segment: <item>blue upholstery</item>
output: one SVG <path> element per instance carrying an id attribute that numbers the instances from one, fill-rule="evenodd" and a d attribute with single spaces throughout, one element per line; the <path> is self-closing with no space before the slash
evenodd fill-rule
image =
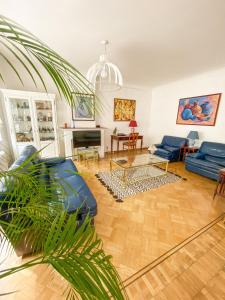
<path id="1" fill-rule="evenodd" d="M 38 168 L 42 173 L 39 180 L 45 180 L 46 184 L 59 180 L 62 185 L 64 189 L 63 193 L 59 193 L 56 190 L 56 193 L 63 204 L 64 208 L 70 213 L 75 212 L 79 207 L 80 211 L 78 216 L 81 221 L 89 213 L 93 218 L 97 213 L 97 205 L 96 200 L 81 175 L 78 175 L 78 171 L 76 167 L 71 159 L 60 158 L 40 159 L 38 155 L 36 148 L 30 145 L 29 144 L 22 152 L 18 159 L 14 162 L 10 168 L 11 169 L 18 167 L 20 167 L 24 170 L 32 164 L 36 164 Z M 4 183 L 1 183 L 0 188 L 0 197 L 6 192 L 5 189 Z M 23 166 L 23 163 L 30 158 L 30 162 L 26 162 L 26 166 Z"/>
<path id="2" fill-rule="evenodd" d="M 157 149 L 154 153 L 154 154 L 166 159 L 167 159 L 170 161 L 176 161 L 179 159 L 180 149 L 182 147 L 186 145 L 188 141 L 186 138 L 177 137 L 171 136 L 164 136 L 162 141 L 161 144 L 157 144 L 155 145 Z"/>
<path id="3" fill-rule="evenodd" d="M 31 164 L 33 164 L 35 160 L 38 160 L 39 156 L 34 154 L 38 151 L 37 150 L 34 146 L 30 145 L 29 145 L 24 148 L 24 149 L 17 160 L 10 166 L 9 170 L 13 169 L 22 165 L 26 160 L 26 159 L 30 157 L 31 161 L 26 165 L 29 166 Z M 33 156 L 33 160 L 32 158 Z"/>
<path id="4" fill-rule="evenodd" d="M 56 178 L 65 178 L 70 176 L 79 171 L 77 169 L 76 167 L 71 159 L 67 159 L 63 162 L 55 165 L 52 165 L 49 169 L 50 174 L 54 174 L 52 175 Z"/>
<path id="5" fill-rule="evenodd" d="M 61 182 L 66 192 L 66 195 L 64 201 L 64 206 L 66 210 L 70 213 L 70 212 L 74 212 L 79 207 L 81 207 L 81 212 L 85 214 L 90 213 L 91 216 L 95 216 L 97 212 L 97 207 L 95 199 L 93 195 L 83 179 L 79 174 L 77 174 L 64 178 Z"/>
<path id="6" fill-rule="evenodd" d="M 194 154 L 188 154 L 186 157 L 185 162 L 185 166 L 187 170 L 191 171 L 210 178 L 216 180 L 220 179 L 219 178 L 219 170 L 225 167 L 225 144 L 220 143 L 208 142 L 203 142 L 198 152 Z"/>

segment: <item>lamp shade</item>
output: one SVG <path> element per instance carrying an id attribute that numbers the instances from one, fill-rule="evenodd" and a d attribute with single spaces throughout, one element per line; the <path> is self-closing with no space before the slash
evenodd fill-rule
<path id="1" fill-rule="evenodd" d="M 107 49 L 109 42 L 108 40 L 104 40 L 100 42 L 105 48 L 105 53 L 101 55 L 100 54 L 99 62 L 96 63 L 90 67 L 88 71 L 86 76 L 95 89 L 95 90 L 98 89 L 107 91 L 111 91 L 116 90 L 121 88 L 123 84 L 123 80 L 122 75 L 118 67 L 114 64 L 108 60 Z"/>
<path id="2" fill-rule="evenodd" d="M 129 127 L 137 127 L 137 122 L 135 120 L 131 120 L 129 124 Z"/>
<path id="3" fill-rule="evenodd" d="M 195 140 L 199 139 L 199 136 L 198 131 L 190 131 L 187 137 L 189 139 Z"/>

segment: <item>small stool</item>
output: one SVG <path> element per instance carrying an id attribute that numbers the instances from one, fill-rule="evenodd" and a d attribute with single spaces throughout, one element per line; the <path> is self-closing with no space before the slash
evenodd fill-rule
<path id="1" fill-rule="evenodd" d="M 225 197 L 225 168 L 224 168 L 219 171 L 219 177 L 217 185 L 214 193 L 214 197 L 212 198 L 215 198 L 217 194 L 219 196 Z"/>
<path id="2" fill-rule="evenodd" d="M 91 148 L 87 149 L 83 149 L 78 151 L 78 160 L 81 161 L 85 161 L 86 165 L 89 160 L 97 160 L 97 161 L 99 160 L 99 156 L 98 149 L 94 148 Z"/>

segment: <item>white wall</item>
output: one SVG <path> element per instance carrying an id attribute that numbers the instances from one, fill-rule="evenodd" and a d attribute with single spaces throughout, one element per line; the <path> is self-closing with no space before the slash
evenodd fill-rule
<path id="1" fill-rule="evenodd" d="M 105 92 L 98 95 L 101 102 L 101 110 L 99 114 L 96 119 L 96 123 L 101 126 L 108 128 L 105 132 L 105 147 L 106 151 L 110 151 L 111 145 L 110 136 L 112 133 L 114 128 L 117 127 L 118 132 L 123 133 L 129 133 L 130 129 L 128 126 L 130 122 L 121 122 L 113 120 L 114 102 L 114 98 L 132 99 L 136 100 L 136 113 L 135 118 L 139 126 L 134 130 L 144 135 L 143 146 L 149 146 L 149 137 L 150 125 L 149 118 L 150 114 L 151 98 L 151 91 L 143 88 L 133 87 L 125 87 L 117 91 L 111 92 Z M 116 149 L 116 144 L 114 141 L 114 149 Z M 120 149 L 122 149 L 122 145 L 120 145 Z"/>
<path id="2" fill-rule="evenodd" d="M 136 99 L 136 118 L 139 127 L 135 130 L 144 135 L 144 146 L 149 145 L 149 121 L 151 98 L 151 91 L 140 87 L 125 87 L 115 92 L 106 92 L 98 95 L 101 102 L 101 109 L 100 114 L 96 116 L 96 124 L 106 127 L 105 136 L 105 149 L 110 151 L 110 136 L 114 128 L 117 127 L 119 132 L 127 133 L 130 131 L 129 122 L 113 122 L 113 102 L 115 98 Z M 65 100 L 59 98 L 57 91 L 50 78 L 46 75 L 45 80 L 48 88 L 48 92 L 57 94 L 56 101 L 58 127 L 63 127 L 65 122 L 70 126 L 72 119 L 71 109 Z M 12 72 L 4 72 L 7 84 L 5 85 L 0 81 L 0 88 L 4 88 L 20 90 L 24 90 L 38 92 L 44 92 L 44 88 L 40 86 L 37 88 L 35 87 L 25 72 L 21 68 L 21 73 L 25 84 L 23 87 Z M 64 155 L 63 132 L 59 129 L 60 151 L 61 155 Z M 4 66 L 4 63 L 1 62 L 1 66 Z"/>
<path id="3" fill-rule="evenodd" d="M 177 81 L 166 85 L 156 87 L 152 91 L 152 100 L 150 118 L 150 129 L 149 134 L 151 143 L 155 143 L 160 142 L 163 135 L 170 135 L 186 137 L 190 130 L 197 130 L 200 136 L 200 140 L 213 141 L 225 143 L 225 68 L 214 71 L 205 73 L 182 80 Z M 180 98 L 203 95 L 214 93 L 218 93 L 222 93 L 216 124 L 215 126 L 203 126 L 181 125 L 177 125 L 176 122 L 178 106 L 178 102 Z"/>

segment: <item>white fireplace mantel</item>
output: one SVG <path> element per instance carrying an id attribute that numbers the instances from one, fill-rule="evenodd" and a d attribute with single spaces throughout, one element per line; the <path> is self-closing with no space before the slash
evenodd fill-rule
<path id="1" fill-rule="evenodd" d="M 63 131 L 64 142 L 65 152 L 65 156 L 67 157 L 71 157 L 74 155 L 73 148 L 73 131 L 101 131 L 101 146 L 99 146 L 99 156 L 102 158 L 104 158 L 105 151 L 104 142 L 104 132 L 105 128 L 100 127 L 97 127 L 93 128 L 61 128 Z"/>

